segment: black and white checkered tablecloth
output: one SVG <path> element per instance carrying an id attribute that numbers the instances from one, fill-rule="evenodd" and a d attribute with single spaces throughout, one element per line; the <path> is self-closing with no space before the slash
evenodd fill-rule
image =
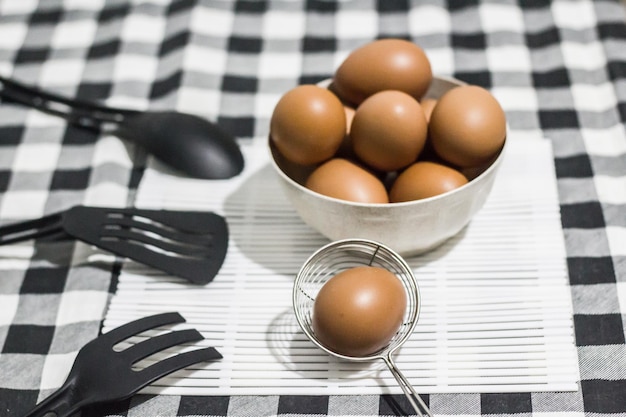
<path id="1" fill-rule="evenodd" d="M 435 394 L 425 397 L 435 415 L 505 415 L 568 416 L 626 415 L 626 21 L 624 4 L 617 1 L 441 1 L 237 1 L 213 0 L 4 0 L 0 2 L 0 74 L 72 96 L 136 108 L 174 108 L 212 118 L 246 142 L 266 138 L 272 107 L 283 92 L 296 85 L 326 79 L 351 49 L 378 37 L 403 37 L 417 42 L 427 51 L 436 72 L 490 88 L 506 110 L 511 131 L 519 140 L 545 138 L 553 143 L 572 298 L 581 379 L 578 393 Z M 98 334 L 121 265 L 114 263 L 86 262 L 82 246 L 72 243 L 38 244 L 4 248 L 0 254 L 0 415 L 19 416 L 53 391 L 50 373 L 71 359 L 80 347 Z M 38 216 L 79 204 L 131 205 L 146 160 L 144 153 L 114 137 L 78 130 L 50 116 L 5 102 L 0 105 L 0 222 L 5 223 Z M 402 396 L 329 396 L 189 397 L 140 395 L 122 404 L 85 411 L 83 415 L 173 416 L 374 415 L 398 415 L 409 408 Z"/>

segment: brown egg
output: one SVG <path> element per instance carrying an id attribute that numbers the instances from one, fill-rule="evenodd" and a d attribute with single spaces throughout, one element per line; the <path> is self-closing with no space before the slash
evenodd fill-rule
<path id="1" fill-rule="evenodd" d="M 425 98 L 420 101 L 420 103 L 424 112 L 427 122 L 429 122 L 433 110 L 437 102 L 437 100 L 432 98 Z"/>
<path id="2" fill-rule="evenodd" d="M 350 130 L 354 151 L 362 161 L 376 169 L 386 171 L 392 171 L 405 167 L 414 162 L 424 146 L 427 135 L 427 122 L 419 102 L 409 95 L 400 91 L 386 90 L 373 95 L 363 102 L 356 110 Z"/>
<path id="3" fill-rule="evenodd" d="M 429 138 L 436 153 L 449 163 L 462 167 L 467 167 L 481 165 L 491 159 L 503 146 L 506 134 L 506 120 L 504 112 L 497 100 L 486 90 L 477 86 L 460 86 L 446 92 L 438 101 L 432 113 L 429 125 Z"/>
<path id="4" fill-rule="evenodd" d="M 425 94 L 432 80 L 432 71 L 430 63 L 423 49 L 411 42 L 405 40 L 392 38 L 373 41 L 352 51 L 335 72 L 334 81 L 334 87 L 342 99 L 357 105 L 373 94 L 385 90 L 399 90 L 419 99 Z"/>
<path id="5" fill-rule="evenodd" d="M 367 266 L 352 268 L 339 273 L 326 282 L 318 294 L 314 303 L 312 325 L 315 335 L 323 345 L 334 352 L 353 357 L 363 357 L 383 349 L 395 335 L 402 324 L 407 302 L 406 292 L 400 280 L 391 272 L 383 268 Z"/>
<path id="6" fill-rule="evenodd" d="M 334 158 L 321 165 L 313 171 L 306 181 L 305 186 L 315 192 L 331 197 L 354 202 L 365 203 L 388 203 L 389 201 L 386 190 L 382 181 L 369 171 L 346 159 L 340 158 Z"/>
<path id="7" fill-rule="evenodd" d="M 460 187 L 468 182 L 465 176 L 456 170 L 445 165 L 434 162 L 426 161 L 422 161 L 414 164 L 399 174 L 393 184 L 389 193 L 390 201 L 395 203 L 416 200 L 431 197 L 442 194 Z"/>
<path id="8" fill-rule="evenodd" d="M 319 163 L 332 157 L 335 153 L 346 135 L 346 118 L 343 106 L 339 99 L 332 93 L 326 89 L 315 85 L 302 85 L 292 89 L 283 95 L 277 104 L 273 112 L 270 123 L 270 136 L 279 152 L 293 162 L 304 165 Z"/>

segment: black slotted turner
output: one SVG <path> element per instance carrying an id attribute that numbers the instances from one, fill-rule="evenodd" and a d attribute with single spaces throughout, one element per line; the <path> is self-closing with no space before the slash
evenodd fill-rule
<path id="1" fill-rule="evenodd" d="M 25 417 L 69 417 L 87 406 L 124 400 L 130 397 L 146 386 L 171 373 L 197 363 L 221 359 L 222 355 L 213 347 L 197 349 L 178 354 L 154 363 L 140 370 L 131 369 L 135 363 L 156 353 L 180 344 L 195 342 L 204 338 L 196 329 L 179 330 L 152 337 L 121 351 L 114 350 L 115 345 L 135 335 L 157 327 L 184 322 L 186 320 L 178 313 L 163 313 L 139 319 L 112 330 L 96 338 L 80 349 L 64 385 L 33 408 Z"/>
<path id="2" fill-rule="evenodd" d="M 226 221 L 222 216 L 211 212 L 187 211 L 153 210 L 133 208 L 118 208 L 75 206 L 65 211 L 43 217 L 38 219 L 0 227 L 0 245 L 35 238 L 46 240 L 55 240 L 75 238 L 120 256 L 125 257 L 188 280 L 195 284 L 205 284 L 213 280 L 224 261 L 228 246 L 229 233 Z"/>

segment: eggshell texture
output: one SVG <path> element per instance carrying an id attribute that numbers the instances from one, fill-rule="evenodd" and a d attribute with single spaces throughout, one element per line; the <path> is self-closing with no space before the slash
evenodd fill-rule
<path id="1" fill-rule="evenodd" d="M 483 164 L 492 159 L 503 146 L 506 135 L 506 118 L 503 110 L 498 102 L 488 91 L 481 87 L 468 85 L 454 88 L 443 95 L 438 101 L 431 115 L 429 126 L 429 138 L 436 153 L 445 160 L 460 167 L 469 167 Z"/>
<path id="2" fill-rule="evenodd" d="M 279 152 L 286 158 L 293 162 L 304 165 L 315 164 L 326 160 L 332 157 L 338 149 L 346 134 L 346 118 L 344 108 L 339 99 L 327 89 L 313 85 L 301 85 L 290 90 L 282 96 L 274 109 L 270 123 L 270 136 Z"/>
<path id="3" fill-rule="evenodd" d="M 317 167 L 306 180 L 305 186 L 311 190 L 327 196 L 349 201 L 363 203 L 389 203 L 388 195 L 384 185 L 377 177 L 367 170 L 352 162 L 346 159 L 340 158 L 334 158 Z"/>
<path id="4" fill-rule="evenodd" d="M 334 87 L 342 99 L 357 105 L 364 101 L 367 97 L 384 90 L 399 90 L 419 99 L 425 94 L 432 80 L 432 71 L 430 63 L 423 49 L 411 42 L 400 39 L 382 39 L 368 43 L 352 51 L 335 72 L 334 81 Z"/>
<path id="5" fill-rule="evenodd" d="M 468 182 L 465 176 L 458 171 L 450 167 L 435 162 L 425 161 L 421 161 L 412 165 L 405 170 L 397 177 L 392 186 L 389 194 L 391 202 L 398 202 L 411 201 L 431 197 L 442 194 L 460 187 Z"/>
<path id="6" fill-rule="evenodd" d="M 363 102 L 356 110 L 351 127 L 350 132 L 354 150 L 358 157 L 371 167 L 385 171 L 392 171 L 405 167 L 414 162 L 424 146 L 427 135 L 427 122 L 419 102 L 409 95 L 400 91 L 386 90 L 373 95 Z"/>
<path id="7" fill-rule="evenodd" d="M 334 352 L 349 356 L 360 357 L 374 353 L 387 346 L 402 324 L 407 302 L 406 292 L 400 280 L 391 272 L 383 268 L 368 266 L 362 266 L 349 269 L 339 273 L 326 282 L 318 294 L 314 303 L 312 325 L 315 335 L 323 345 Z"/>

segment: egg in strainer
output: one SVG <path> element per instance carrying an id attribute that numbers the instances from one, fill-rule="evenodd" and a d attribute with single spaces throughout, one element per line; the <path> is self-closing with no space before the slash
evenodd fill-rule
<path id="1" fill-rule="evenodd" d="M 406 378 L 396 366 L 391 355 L 408 339 L 417 323 L 421 306 L 419 290 L 416 279 L 411 269 L 401 256 L 383 244 L 365 239 L 346 239 L 330 243 L 313 253 L 303 265 L 295 278 L 292 295 L 293 307 L 298 323 L 308 338 L 321 349 L 331 355 L 345 360 L 362 362 L 380 359 L 384 361 L 395 378 L 418 416 L 432 416 L 431 412 Z M 312 326 L 313 310 L 315 300 L 322 286 L 330 279 L 339 273 L 352 268 L 365 265 L 383 268 L 393 273 L 402 283 L 406 292 L 407 300 L 406 312 L 402 323 L 397 332 L 385 348 L 365 356 L 348 356 L 333 351 L 322 344 L 316 336 Z"/>

